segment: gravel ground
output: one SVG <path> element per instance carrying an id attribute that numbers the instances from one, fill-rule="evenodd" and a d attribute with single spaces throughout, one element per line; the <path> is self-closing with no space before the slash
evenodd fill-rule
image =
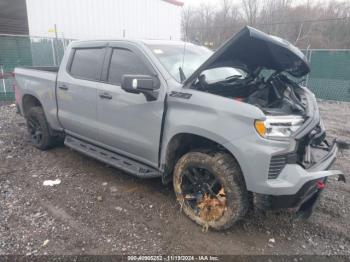
<path id="1" fill-rule="evenodd" d="M 24 119 L 15 113 L 15 107 L 3 104 L 0 108 L 0 254 L 53 254 L 57 255 L 98 254 L 268 254 L 339 254 L 350 255 L 350 186 L 331 178 L 312 217 L 308 220 L 297 219 L 287 212 L 271 212 L 265 215 L 254 213 L 228 231 L 203 233 L 201 229 L 182 214 L 174 196 L 171 186 L 164 187 L 159 179 L 145 180 L 136 179 L 120 171 L 64 147 L 42 152 L 32 147 L 26 135 Z M 341 136 L 350 140 L 350 103 L 320 102 L 320 108 L 330 137 Z M 342 170 L 347 174 L 350 169 L 349 152 L 344 152 L 338 159 L 334 168 Z M 51 187 L 43 186 L 44 179 L 61 179 L 61 184 Z"/>

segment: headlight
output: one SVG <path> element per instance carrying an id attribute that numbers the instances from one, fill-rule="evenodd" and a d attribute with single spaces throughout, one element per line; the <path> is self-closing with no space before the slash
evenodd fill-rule
<path id="1" fill-rule="evenodd" d="M 265 121 L 257 120 L 255 122 L 255 126 L 256 130 L 262 137 L 270 139 L 282 139 L 289 138 L 293 133 L 299 129 L 304 122 L 304 118 L 300 116 L 294 115 L 288 115 L 286 116 L 267 116 Z"/>

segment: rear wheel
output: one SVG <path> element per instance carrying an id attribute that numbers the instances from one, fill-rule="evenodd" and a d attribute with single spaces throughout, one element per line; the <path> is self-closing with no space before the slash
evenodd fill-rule
<path id="1" fill-rule="evenodd" d="M 190 152 L 181 157 L 175 167 L 173 183 L 175 192 L 178 200 L 185 214 L 197 223 L 207 229 L 210 227 L 217 230 L 227 229 L 245 216 L 249 207 L 249 197 L 241 171 L 237 163 L 229 154 L 218 152 L 212 154 L 208 154 L 197 152 Z"/>
<path id="2" fill-rule="evenodd" d="M 44 112 L 42 108 L 40 107 L 31 107 L 26 115 L 27 125 L 27 127 L 28 131 L 32 145 L 42 150 L 46 150 L 53 147 L 56 143 L 56 137 L 50 134 L 49 125 L 46 120 Z"/>

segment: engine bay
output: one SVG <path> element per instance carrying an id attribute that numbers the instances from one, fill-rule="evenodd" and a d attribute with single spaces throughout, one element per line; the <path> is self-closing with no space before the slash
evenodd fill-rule
<path id="1" fill-rule="evenodd" d="M 254 105 L 261 109 L 266 115 L 296 115 L 305 116 L 307 104 L 303 89 L 295 82 L 290 79 L 284 74 L 276 72 L 267 78 L 260 76 L 249 76 L 242 78 L 233 76 L 224 80 L 212 83 L 207 83 L 205 79 L 205 75 L 201 75 L 193 85 L 193 88 L 202 91 L 218 95 Z"/>

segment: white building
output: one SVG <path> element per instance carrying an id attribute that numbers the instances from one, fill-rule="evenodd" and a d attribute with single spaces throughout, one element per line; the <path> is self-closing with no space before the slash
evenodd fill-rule
<path id="1" fill-rule="evenodd" d="M 176 40 L 181 38 L 181 11 L 183 4 L 180 0 L 26 0 L 29 34 L 33 36 L 51 37 L 55 36 L 55 25 L 58 37 L 73 39 L 134 38 L 159 39 L 172 39 Z"/>

